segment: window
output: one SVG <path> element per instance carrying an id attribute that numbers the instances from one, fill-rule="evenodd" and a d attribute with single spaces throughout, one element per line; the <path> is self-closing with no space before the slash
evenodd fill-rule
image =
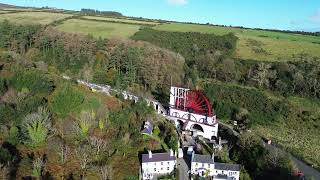
<path id="1" fill-rule="evenodd" d="M 168 166 L 167 168 L 168 172 L 170 168 Z"/>
<path id="2" fill-rule="evenodd" d="M 203 162 L 202 167 L 204 167 L 204 163 Z"/>
<path id="3" fill-rule="evenodd" d="M 170 165 L 170 162 L 168 162 L 168 165 Z"/>
<path id="4" fill-rule="evenodd" d="M 156 171 L 156 168 L 154 168 L 154 171 Z"/>
<path id="5" fill-rule="evenodd" d="M 156 167 L 156 162 L 154 164 Z"/>
<path id="6" fill-rule="evenodd" d="M 198 166 L 198 163 L 196 163 L 195 166 Z"/>
<path id="7" fill-rule="evenodd" d="M 163 169 L 164 168 L 161 168 L 161 172 Z"/>
<path id="8" fill-rule="evenodd" d="M 161 165 L 163 165 L 163 162 L 161 162 Z"/>

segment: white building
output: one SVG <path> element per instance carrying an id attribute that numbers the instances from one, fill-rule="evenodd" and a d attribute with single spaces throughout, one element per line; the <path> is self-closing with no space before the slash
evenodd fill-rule
<path id="1" fill-rule="evenodd" d="M 176 166 L 176 158 L 174 153 L 171 149 L 169 153 L 153 153 L 149 150 L 148 154 L 143 154 L 142 157 L 142 179 L 147 180 L 152 179 L 155 177 L 172 173 L 174 170 Z"/>
<path id="2" fill-rule="evenodd" d="M 191 90 L 183 88 L 171 87 L 170 94 L 170 103 L 169 116 L 171 120 L 175 121 L 176 124 L 181 130 L 194 132 L 194 136 L 199 136 L 198 135 L 210 140 L 217 137 L 218 129 L 218 124 L 216 116 L 214 113 L 208 98 L 200 91 Z"/>
<path id="3" fill-rule="evenodd" d="M 203 177 L 211 177 L 216 180 L 239 180 L 240 172 L 240 165 L 236 164 L 215 163 L 214 160 L 214 156 L 206 155 L 201 155 L 192 153 L 191 166 L 191 174 L 196 175 Z"/>

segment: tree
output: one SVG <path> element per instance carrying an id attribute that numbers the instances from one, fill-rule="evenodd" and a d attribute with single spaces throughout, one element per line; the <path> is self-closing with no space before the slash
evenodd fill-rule
<path id="1" fill-rule="evenodd" d="M 44 165 L 44 161 L 43 161 L 42 157 L 38 157 L 33 160 L 33 164 L 32 175 L 38 179 L 40 180 L 40 178 L 42 174 L 42 169 Z"/>
<path id="2" fill-rule="evenodd" d="M 237 125 L 238 129 L 242 131 L 248 128 L 249 126 L 250 121 L 249 118 L 249 111 L 247 109 L 243 108 L 239 108 L 236 110 L 235 111 L 233 115 L 233 118 L 236 122 L 237 120 Z"/>
<path id="3" fill-rule="evenodd" d="M 153 130 L 153 134 L 156 136 L 159 136 L 160 134 L 160 130 L 158 126 L 155 126 Z"/>
<path id="4" fill-rule="evenodd" d="M 9 179 L 10 172 L 9 167 L 6 166 L 2 164 L 0 164 L 0 179 L 6 180 L 4 179 Z"/>
<path id="5" fill-rule="evenodd" d="M 84 174 L 88 167 L 88 166 L 92 159 L 92 155 L 93 153 L 90 146 L 86 144 L 82 144 L 76 149 L 76 153 L 77 155 L 79 160 L 80 166 L 82 172 L 82 176 L 86 175 Z"/>
<path id="6" fill-rule="evenodd" d="M 260 88 L 264 86 L 268 88 L 269 88 L 270 83 L 270 79 L 274 78 L 276 74 L 276 71 L 272 70 L 271 69 L 271 64 L 261 63 L 260 63 L 254 73 L 252 77 L 253 80 L 257 82 L 257 83 Z"/>
<path id="7" fill-rule="evenodd" d="M 103 166 L 99 166 L 100 178 L 102 180 L 112 180 L 113 169 L 112 168 L 110 165 L 101 165 Z"/>
<path id="8" fill-rule="evenodd" d="M 240 174 L 240 180 L 251 180 L 251 179 L 250 175 L 244 167 L 241 167 Z"/>
<path id="9" fill-rule="evenodd" d="M 107 141 L 104 140 L 100 138 L 94 137 L 89 137 L 89 142 L 91 145 L 96 151 L 96 155 L 98 155 L 102 152 L 101 151 L 107 150 L 106 149 L 108 145 Z"/>
<path id="10" fill-rule="evenodd" d="M 49 112 L 46 108 L 42 107 L 39 107 L 37 112 L 27 115 L 24 120 L 23 127 L 28 140 L 25 144 L 35 147 L 41 146 L 46 143 L 47 138 L 49 134 L 49 130 L 51 129 L 51 116 Z"/>
<path id="11" fill-rule="evenodd" d="M 74 128 L 77 133 L 82 139 L 87 137 L 90 129 L 92 128 L 95 122 L 95 114 L 94 112 L 82 111 L 79 118 L 78 117 L 78 122 L 75 122 L 74 127 Z"/>
<path id="12" fill-rule="evenodd" d="M 177 139 L 173 134 L 170 138 L 169 142 L 168 143 L 169 147 L 174 150 L 178 150 L 178 140 Z"/>

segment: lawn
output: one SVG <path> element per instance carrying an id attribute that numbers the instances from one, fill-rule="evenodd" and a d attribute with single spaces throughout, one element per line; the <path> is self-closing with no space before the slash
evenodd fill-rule
<path id="1" fill-rule="evenodd" d="M 123 38 L 127 38 L 131 36 L 136 32 L 139 30 L 140 26 L 138 25 L 124 24 L 120 23 L 102 22 L 91 21 L 89 20 L 69 19 L 71 20 L 63 21 L 65 22 L 57 27 L 57 28 L 63 31 L 68 32 L 76 33 L 89 34 L 93 35 L 94 37 L 111 38 L 109 37 Z"/>
<path id="2" fill-rule="evenodd" d="M 266 61 L 271 61 L 288 60 L 294 55 L 303 53 L 311 55 L 320 57 L 320 37 L 311 36 L 305 35 L 284 33 L 278 32 L 274 32 L 259 30 L 249 30 L 237 28 L 204 25 L 188 24 L 173 23 L 171 24 L 164 24 L 153 27 L 158 30 L 171 31 L 189 32 L 190 31 L 204 33 L 213 33 L 219 35 L 230 33 L 234 33 L 239 39 L 237 46 L 237 51 L 235 56 L 238 58 L 249 59 L 261 60 Z"/>
<path id="3" fill-rule="evenodd" d="M 73 15 L 58 13 L 40 12 L 17 12 L 19 13 L 2 14 L 0 17 L 0 21 L 2 21 L 6 19 L 10 21 L 11 22 L 19 24 L 42 24 L 44 25 L 52 23 L 54 21 L 66 18 L 67 17 L 71 16 Z"/>
<path id="4" fill-rule="evenodd" d="M 119 22 L 134 24 L 138 24 L 153 25 L 157 25 L 160 23 L 156 22 L 146 21 L 132 20 L 134 19 L 120 18 L 105 17 L 93 16 L 85 16 L 81 17 L 89 20 L 100 20 L 104 21 Z"/>

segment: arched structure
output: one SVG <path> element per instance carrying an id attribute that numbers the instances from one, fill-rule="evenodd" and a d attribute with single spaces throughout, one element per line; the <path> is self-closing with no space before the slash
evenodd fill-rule
<path id="1" fill-rule="evenodd" d="M 199 131 L 203 133 L 204 131 L 205 130 L 201 127 L 202 126 L 198 124 L 194 124 L 191 126 L 191 130 L 194 131 Z"/>
<path id="2" fill-rule="evenodd" d="M 181 129 L 183 130 L 192 131 L 194 130 L 197 131 L 197 134 L 203 136 L 204 138 L 211 139 L 214 137 L 217 137 L 218 127 L 217 120 L 208 98 L 200 91 L 185 89 L 186 88 L 171 87 L 170 94 L 170 104 L 169 115 L 171 119 L 175 121 L 177 126 L 179 125 L 181 127 L 180 123 L 177 121 L 181 121 L 184 123 Z"/>

